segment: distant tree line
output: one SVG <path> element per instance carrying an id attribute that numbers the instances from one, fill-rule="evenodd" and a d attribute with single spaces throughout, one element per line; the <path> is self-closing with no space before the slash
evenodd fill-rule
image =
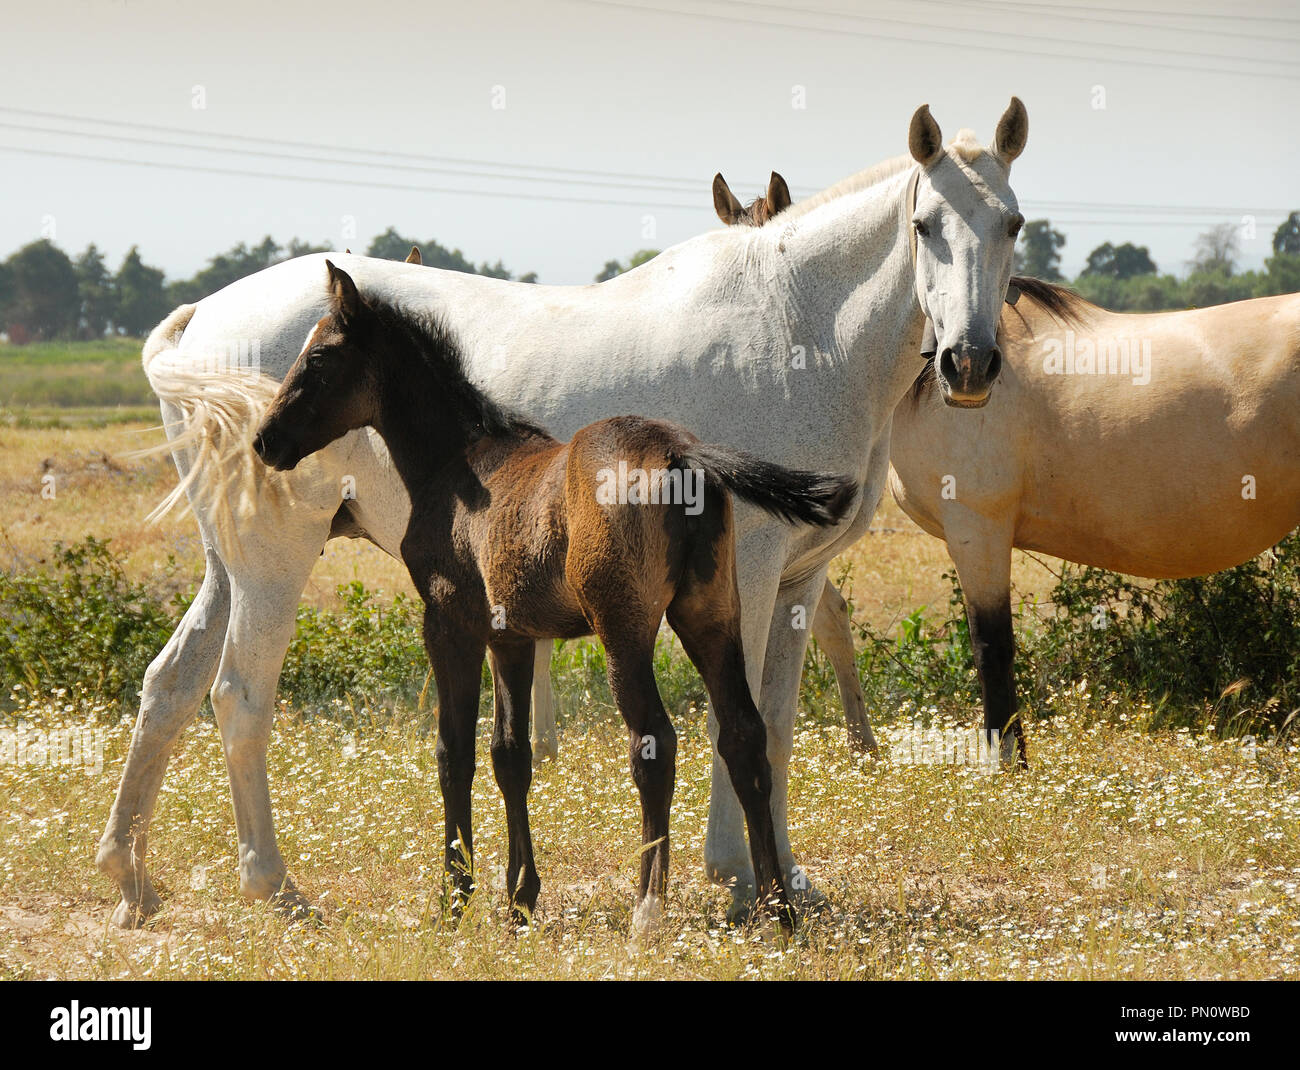
<path id="1" fill-rule="evenodd" d="M 1231 223 L 1215 226 L 1198 237 L 1184 277 L 1161 273 L 1146 248 L 1127 243 L 1116 245 L 1106 241 L 1088 255 L 1084 269 L 1070 284 L 1088 300 L 1114 311 L 1149 312 L 1207 306 L 1252 298 L 1300 291 L 1300 212 L 1292 212 L 1273 234 L 1272 253 L 1262 271 L 1238 271 L 1241 228 Z M 1061 250 L 1067 242 L 1064 234 L 1052 228 L 1049 219 L 1026 222 L 1016 254 L 1015 272 L 1056 282 L 1065 282 L 1059 270 Z"/>
<path id="2" fill-rule="evenodd" d="M 274 264 L 309 253 L 330 251 L 329 245 L 314 245 L 294 238 L 283 247 L 268 236 L 252 247 L 242 243 L 212 257 L 193 277 L 168 281 L 163 271 L 144 262 L 137 247 L 133 245 L 114 272 L 93 243 L 74 259 L 46 238 L 27 244 L 0 264 L 0 328 L 15 343 L 58 338 L 98 338 L 109 332 L 138 337 L 146 334 L 177 305 L 198 300 L 242 278 Z M 390 227 L 371 241 L 365 255 L 396 260 L 405 259 L 412 245 L 419 245 L 425 265 L 507 279 L 514 277 L 500 261 L 475 265 L 458 249 L 447 249 L 435 241 L 415 241 Z M 536 282 L 536 273 L 527 273 L 517 281 Z"/>

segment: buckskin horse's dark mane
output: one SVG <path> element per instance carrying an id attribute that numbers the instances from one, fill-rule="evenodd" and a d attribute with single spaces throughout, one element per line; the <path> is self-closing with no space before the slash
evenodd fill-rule
<path id="1" fill-rule="evenodd" d="M 1040 279 L 1024 276 L 1013 276 L 1010 283 L 1020 290 L 1021 298 L 1027 298 L 1066 325 L 1079 323 L 1084 309 L 1094 307 L 1085 298 L 1067 287 Z M 935 381 L 934 362 L 932 357 L 926 360 L 909 393 L 913 402 L 917 403 L 934 389 Z M 1014 305 L 1010 308 L 1025 322 L 1018 306 Z"/>

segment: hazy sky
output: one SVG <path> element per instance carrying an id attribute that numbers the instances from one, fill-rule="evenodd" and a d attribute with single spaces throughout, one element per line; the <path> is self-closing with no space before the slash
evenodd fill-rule
<path id="1" fill-rule="evenodd" d="M 56 242 L 73 254 L 93 240 L 115 264 L 133 242 L 171 277 L 190 274 L 216 251 L 269 234 L 361 248 L 388 225 L 551 282 L 588 282 L 609 258 L 672 244 L 715 225 L 708 184 L 720 168 L 745 200 L 778 168 L 799 197 L 905 148 L 908 119 L 926 101 L 948 137 L 969 125 L 986 143 L 1012 92 L 1024 99 L 1031 117 L 1029 143 L 1012 176 L 1027 217 L 1049 216 L 1069 236 L 1063 264 L 1070 275 L 1102 240 L 1145 243 L 1162 270 L 1182 272 L 1196 235 L 1213 223 L 1257 216 L 1257 238 L 1242 242 L 1243 265 L 1259 265 L 1282 213 L 1300 207 L 1300 8 L 1293 4 L 1193 4 L 979 0 L 749 2 L 694 0 L 520 0 L 166 3 L 156 0 L 7 4 L 0 86 L 0 256 L 52 229 Z M 185 165 L 197 171 L 102 162 L 107 159 Z"/>

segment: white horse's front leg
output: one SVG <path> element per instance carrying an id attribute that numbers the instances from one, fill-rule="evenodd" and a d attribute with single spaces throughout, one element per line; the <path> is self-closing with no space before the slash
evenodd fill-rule
<path id="1" fill-rule="evenodd" d="M 544 640 L 536 643 L 532 689 L 532 750 L 534 763 L 558 759 L 558 735 L 556 727 L 553 690 L 551 682 L 550 665 L 554 647 L 553 640 Z"/>

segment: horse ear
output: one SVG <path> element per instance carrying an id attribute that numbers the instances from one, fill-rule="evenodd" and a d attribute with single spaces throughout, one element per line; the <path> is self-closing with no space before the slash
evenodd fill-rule
<path id="1" fill-rule="evenodd" d="M 355 316 L 361 305 L 360 297 L 353 281 L 348 274 L 335 266 L 331 261 L 326 260 L 328 278 L 327 286 L 336 313 L 345 322 Z"/>
<path id="2" fill-rule="evenodd" d="M 913 158 L 923 167 L 927 167 L 936 162 L 942 152 L 942 136 L 939 126 L 932 116 L 928 104 L 918 107 L 912 118 L 909 131 L 909 150 Z"/>
<path id="3" fill-rule="evenodd" d="M 993 148 L 994 154 L 1008 166 L 1021 154 L 1026 144 L 1028 131 L 1028 119 L 1026 107 L 1018 97 L 1013 96 L 1007 109 L 998 123 Z"/>
<path id="4" fill-rule="evenodd" d="M 775 215 L 791 205 L 791 196 L 786 182 L 780 174 L 772 171 L 766 196 L 770 216 Z"/>
<path id="5" fill-rule="evenodd" d="M 731 191 L 723 175 L 719 172 L 714 177 L 712 187 L 715 212 L 723 224 L 729 226 L 735 224 L 744 214 L 744 208 Z"/>
<path id="6" fill-rule="evenodd" d="M 422 264 L 422 258 L 418 246 L 413 245 L 404 262 L 418 265 Z"/>

